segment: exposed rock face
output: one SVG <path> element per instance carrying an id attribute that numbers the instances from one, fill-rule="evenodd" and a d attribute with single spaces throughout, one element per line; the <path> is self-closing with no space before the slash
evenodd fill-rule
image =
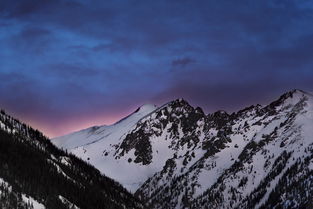
<path id="1" fill-rule="evenodd" d="M 264 107 L 260 105 L 251 106 L 232 114 L 220 111 L 207 115 L 199 108 L 192 107 L 184 99 L 176 100 L 151 111 L 139 120 L 119 138 L 112 139 L 108 145 L 105 138 L 95 143 L 103 155 L 90 154 L 96 150 L 90 145 L 82 145 L 70 151 L 84 159 L 91 155 L 95 160 L 90 162 L 105 173 L 109 172 L 110 176 L 118 180 L 126 186 L 130 184 L 133 192 L 148 204 L 149 208 L 273 208 L 277 207 L 288 208 L 306 207 L 313 198 L 313 154 L 313 95 L 299 90 L 295 90 L 282 95 L 279 99 Z M 137 176 L 144 181 L 133 182 L 135 178 L 125 178 L 116 174 L 126 169 L 130 176 Z M 75 140 L 67 137 L 58 140 Z M 114 172 L 110 173 L 113 167 Z"/>

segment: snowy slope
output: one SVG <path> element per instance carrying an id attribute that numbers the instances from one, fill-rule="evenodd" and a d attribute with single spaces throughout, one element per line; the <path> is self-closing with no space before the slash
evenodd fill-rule
<path id="1" fill-rule="evenodd" d="M 55 145 L 63 148 L 71 150 L 78 147 L 82 146 L 86 146 L 90 144 L 95 143 L 101 140 L 106 142 L 113 143 L 120 139 L 123 135 L 130 131 L 136 124 L 139 120 L 153 111 L 157 108 L 155 105 L 143 105 L 137 109 L 134 113 L 127 117 L 110 126 L 102 125 L 104 126 L 95 126 L 76 132 L 63 136 L 55 138 L 52 141 Z"/>
<path id="2" fill-rule="evenodd" d="M 183 146 L 178 147 L 179 152 L 186 154 L 175 155 L 169 159 L 167 166 L 157 173 L 135 192 L 149 204 L 151 208 L 258 208 L 262 207 L 273 208 L 273 203 L 284 205 L 287 198 L 273 201 L 273 194 L 290 190 L 292 189 L 277 182 L 286 182 L 286 186 L 292 183 L 297 185 L 295 192 L 307 191 L 306 195 L 301 196 L 303 200 L 290 195 L 289 200 L 293 204 L 305 206 L 313 193 L 313 187 L 310 187 L 312 175 L 311 163 L 313 157 L 312 153 L 313 147 L 312 131 L 313 123 L 312 110 L 313 100 L 311 95 L 302 91 L 296 90 L 285 94 L 268 106 L 263 107 L 259 105 L 250 107 L 230 115 L 223 112 L 214 113 L 206 118 L 206 127 L 202 131 L 204 138 L 195 136 L 196 140 L 189 141 L 191 145 L 186 151 Z M 297 178 L 287 178 L 295 169 L 299 169 Z M 300 189 L 298 185 L 303 185 Z"/>
<path id="3" fill-rule="evenodd" d="M 143 167 L 130 164 L 124 159 L 115 159 L 115 147 L 125 136 L 129 132 L 134 129 L 139 120 L 150 114 L 158 108 L 154 105 L 144 105 L 140 107 L 132 114 L 110 126 L 95 126 L 67 135 L 56 138 L 52 140 L 55 145 L 69 150 L 76 155 L 92 164 L 93 165 L 108 176 L 115 179 L 128 189 L 134 191 L 153 173 L 150 167 Z M 130 172 L 131 171 L 132 175 L 125 175 L 125 172 Z"/>
<path id="4" fill-rule="evenodd" d="M 73 146 L 68 146 L 67 141 L 75 141 L 75 133 L 58 140 L 59 146 L 68 147 L 71 152 L 93 164 L 104 173 L 117 180 L 133 192 L 148 204 L 149 208 L 242 208 L 307 207 L 309 203 L 309 198 L 313 197 L 313 95 L 297 89 L 284 94 L 279 98 L 270 104 L 265 106 L 258 105 L 249 107 L 232 114 L 220 111 L 207 115 L 199 108 L 194 108 L 182 99 L 170 102 L 152 111 L 132 124 L 132 126 L 121 134 L 118 127 L 113 131 L 118 133 L 119 138 L 110 138 L 108 144 L 103 139 L 96 141 L 93 134 L 85 138 L 78 138 L 79 142 Z"/>
<path id="5" fill-rule="evenodd" d="M 254 137 L 248 137 L 248 142 L 232 166 L 224 170 L 219 177 L 218 182 L 211 187 L 195 201 L 198 206 L 204 205 L 215 208 L 259 208 L 262 206 L 268 208 L 274 207 L 268 203 L 268 199 L 272 192 L 279 187 L 278 183 L 281 178 L 289 172 L 291 167 L 298 163 L 304 166 L 298 174 L 298 176 L 305 175 L 310 172 L 309 164 L 305 166 L 305 161 L 312 158 L 312 145 L 313 141 L 312 137 L 313 133 L 312 129 L 313 125 L 312 111 L 313 99 L 312 95 L 307 94 L 301 91 L 295 91 L 285 95 L 274 103 L 262 109 L 262 113 L 257 116 L 252 120 L 248 120 L 248 126 L 243 130 L 244 135 L 252 134 Z M 298 180 L 290 178 L 289 183 Z M 275 203 L 280 204 L 276 198 Z M 286 200 L 281 200 L 283 205 Z M 235 124 L 234 129 L 237 130 Z M 259 131 L 255 132 L 256 128 Z M 234 136 L 230 135 L 231 139 Z M 211 200 L 214 196 L 214 201 Z"/>

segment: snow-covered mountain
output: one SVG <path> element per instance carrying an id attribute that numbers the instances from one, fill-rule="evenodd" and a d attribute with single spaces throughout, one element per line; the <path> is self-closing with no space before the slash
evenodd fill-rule
<path id="1" fill-rule="evenodd" d="M 83 159 L 88 161 L 102 172 L 118 181 L 133 192 L 148 204 L 149 208 L 302 208 L 312 206 L 313 194 L 313 95 L 300 90 L 294 90 L 284 94 L 278 99 L 266 106 L 255 105 L 231 114 L 221 111 L 206 115 L 199 107 L 195 108 L 189 105 L 185 100 L 181 99 L 170 102 L 158 108 L 146 108 L 139 118 L 140 109 L 125 119 L 111 126 L 94 127 L 52 140 L 55 144 L 68 150 Z M 128 126 L 120 123 L 130 124 Z"/>
<path id="2" fill-rule="evenodd" d="M 74 154 L 87 161 L 93 165 L 108 176 L 115 179 L 125 187 L 134 192 L 146 179 L 159 170 L 148 166 L 142 166 L 136 163 L 129 163 L 127 159 L 133 158 L 133 154 L 130 154 L 121 158 L 116 154 L 117 148 L 126 136 L 130 130 L 135 129 L 137 122 L 157 109 L 156 105 L 143 105 L 137 109 L 134 113 L 110 126 L 96 126 L 89 128 L 67 135 L 53 139 L 52 142 L 58 146 L 69 150 Z M 125 175 L 125 171 L 127 171 L 130 175 Z"/>

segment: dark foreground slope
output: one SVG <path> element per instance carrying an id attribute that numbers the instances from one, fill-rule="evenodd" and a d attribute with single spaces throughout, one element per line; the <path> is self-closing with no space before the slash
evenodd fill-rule
<path id="1" fill-rule="evenodd" d="M 78 208 L 82 209 L 121 208 L 143 208 L 140 202 L 129 193 L 118 183 L 100 174 L 100 172 L 90 165 L 70 154 L 57 148 L 41 133 L 20 122 L 1 111 L 0 116 L 0 208 L 6 208 L 10 209 L 17 208 L 21 209 L 26 208 L 43 207 L 53 209 Z"/>

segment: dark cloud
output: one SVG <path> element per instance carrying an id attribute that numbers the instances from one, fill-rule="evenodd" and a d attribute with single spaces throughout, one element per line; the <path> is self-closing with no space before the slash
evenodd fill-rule
<path id="1" fill-rule="evenodd" d="M 252 71 L 251 74 L 243 74 L 234 72 L 222 73 L 216 73 L 212 76 L 205 72 L 187 72 L 181 77 L 172 82 L 172 86 L 159 94 L 153 99 L 164 102 L 172 100 L 176 98 L 185 98 L 193 105 L 202 107 L 207 113 L 213 112 L 217 110 L 225 110 L 229 112 L 237 111 L 253 104 L 260 104 L 265 105 L 277 98 L 283 93 L 295 88 L 302 89 L 306 91 L 311 91 L 311 83 L 313 83 L 313 76 L 307 77 L 302 73 L 292 77 L 288 76 L 280 77 L 275 72 L 257 76 L 255 79 Z"/>
<path id="2" fill-rule="evenodd" d="M 309 2 L 291 0 L 251 1 L 247 0 L 233 1 L 202 0 L 196 1 L 135 1 L 118 1 L 38 0 L 18 1 L 2 0 L 0 6 L 0 81 L 1 106 L 36 125 L 48 127 L 44 130 L 57 135 L 73 130 L 64 125 L 82 120 L 107 122 L 106 117 L 118 119 L 122 114 L 126 114 L 138 105 L 149 102 L 159 104 L 178 97 L 184 97 L 193 104 L 201 106 L 207 111 L 222 109 L 233 111 L 253 103 L 266 103 L 285 91 L 296 88 L 312 91 L 313 41 L 313 5 Z M 189 70 L 172 70 L 178 68 Z"/>
<path id="3" fill-rule="evenodd" d="M 41 73 L 47 76 L 52 76 L 61 77 L 67 80 L 70 80 L 68 79 L 74 77 L 79 78 L 84 77 L 97 76 L 99 75 L 99 71 L 98 70 L 82 66 L 81 66 L 78 64 L 77 64 L 56 63 L 48 66 L 43 66 L 43 68 L 41 71 Z"/>
<path id="4" fill-rule="evenodd" d="M 47 16 L 48 15 L 52 15 L 52 12 L 56 12 L 59 8 L 60 11 L 71 9 L 74 9 L 80 6 L 83 6 L 77 1 L 73 1 L 51 0 L 47 0 L 43 1 L 39 0 L 28 0 L 27 2 L 22 0 L 13 1 L 7 0 L 3 0 L 0 9 L 4 17 L 8 18 L 23 19 L 31 17 L 35 17 L 37 15 Z"/>
<path id="5" fill-rule="evenodd" d="M 32 42 L 43 37 L 45 37 L 51 34 L 52 33 L 48 30 L 41 28 L 25 28 L 20 34 L 21 38 L 25 39 L 26 40 Z"/>
<path id="6" fill-rule="evenodd" d="M 175 66 L 180 67 L 184 67 L 197 61 L 194 60 L 194 59 L 187 57 L 184 58 L 176 59 L 172 61 L 172 66 L 177 67 Z"/>

